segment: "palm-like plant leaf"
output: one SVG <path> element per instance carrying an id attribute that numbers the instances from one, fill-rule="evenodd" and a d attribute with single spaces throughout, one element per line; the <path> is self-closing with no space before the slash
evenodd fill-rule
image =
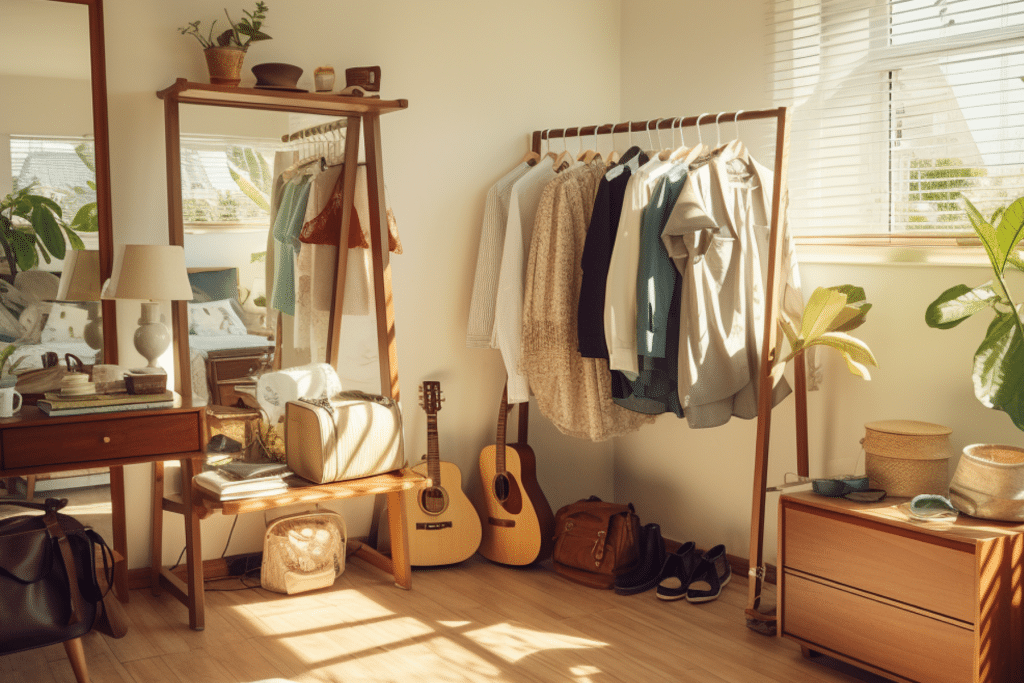
<path id="1" fill-rule="evenodd" d="M 927 307 L 925 317 L 926 323 L 931 327 L 939 329 L 949 329 L 959 324 L 974 314 L 992 306 L 1001 299 L 990 282 L 972 289 L 966 285 L 957 285 L 947 290 Z"/>
<path id="2" fill-rule="evenodd" d="M 975 354 L 973 377 L 976 396 L 983 405 L 1005 411 L 1019 429 L 1024 430 L 1024 342 L 1014 312 L 1007 312 L 997 316 L 989 327 L 985 338 Z"/>

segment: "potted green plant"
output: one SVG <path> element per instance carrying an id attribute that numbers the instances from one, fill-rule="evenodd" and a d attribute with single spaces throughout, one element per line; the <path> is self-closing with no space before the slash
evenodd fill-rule
<path id="1" fill-rule="evenodd" d="M 240 75 L 245 53 L 252 42 L 272 39 L 271 36 L 261 31 L 268 9 L 267 3 L 257 1 L 254 12 L 243 10 L 244 17 L 236 23 L 231 18 L 226 9 L 224 10 L 228 20 L 229 28 L 215 37 L 214 33 L 216 20 L 212 21 L 205 36 L 201 29 L 201 21 L 190 22 L 187 27 L 179 28 L 181 35 L 191 35 L 197 39 L 204 49 L 212 84 L 236 86 L 240 83 Z"/>
<path id="2" fill-rule="evenodd" d="M 1008 288 L 1005 275 L 1008 266 L 1024 272 L 1024 263 L 1017 245 L 1024 236 L 1024 196 L 1013 202 L 1008 208 L 997 210 L 988 221 L 969 200 L 964 198 L 967 216 L 984 247 L 994 274 L 994 279 L 974 288 L 961 284 L 947 290 L 928 306 L 925 317 L 928 326 L 939 329 L 951 329 L 982 310 L 991 310 L 995 316 L 975 354 L 972 374 L 976 398 L 985 406 L 1006 412 L 1018 429 L 1024 430 L 1024 322 L 1021 317 L 1022 307 L 1014 301 Z"/>
<path id="3" fill-rule="evenodd" d="M 1024 272 L 1024 263 L 1018 245 L 1024 234 L 1024 196 L 1013 202 L 1008 208 L 996 210 L 989 220 L 965 197 L 966 214 L 986 251 L 995 279 L 973 288 L 961 284 L 946 290 L 926 308 L 926 323 L 933 328 L 949 330 L 980 311 L 991 310 L 994 316 L 975 355 L 972 375 L 976 398 L 987 407 L 1004 411 L 1018 429 L 1024 430 L 1024 307 L 1016 303 L 1007 285 L 1006 271 L 1008 266 Z M 981 443 L 965 446 L 950 485 L 950 499 L 954 507 L 971 516 L 1020 523 L 1024 520 L 1024 449 L 1006 445 Z"/>
<path id="4" fill-rule="evenodd" d="M 19 269 L 24 271 L 36 267 L 41 259 L 48 263 L 54 258 L 63 260 L 69 242 L 73 249 L 85 249 L 84 244 L 73 228 L 95 230 L 91 221 L 76 215 L 77 224 L 69 226 L 63 222 L 61 206 L 47 196 L 33 194 L 34 184 L 13 192 L 0 199 L 0 248 L 8 270 L 8 274 L 0 274 L 0 278 L 12 284 Z M 80 214 L 90 210 L 84 207 Z"/>

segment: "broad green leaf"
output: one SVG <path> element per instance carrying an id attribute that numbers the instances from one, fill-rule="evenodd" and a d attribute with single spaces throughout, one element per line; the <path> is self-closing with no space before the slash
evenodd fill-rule
<path id="1" fill-rule="evenodd" d="M 959 324 L 974 314 L 992 306 L 1000 298 L 994 289 L 991 282 L 972 289 L 963 284 L 952 287 L 944 292 L 926 308 L 925 320 L 929 327 L 940 329 L 949 329 Z"/>
<path id="2" fill-rule="evenodd" d="M 41 206 L 49 208 L 57 217 L 62 217 L 62 209 L 59 204 L 47 197 L 39 195 L 31 195 L 27 198 L 32 204 L 34 209 L 37 207 Z"/>
<path id="3" fill-rule="evenodd" d="M 836 316 L 831 326 L 831 331 L 849 332 L 861 326 L 866 320 L 867 313 L 871 308 L 873 304 L 862 302 L 855 305 L 848 305 Z"/>
<path id="4" fill-rule="evenodd" d="M 71 228 L 76 231 L 81 232 L 97 232 L 99 227 L 98 224 L 98 211 L 96 202 L 91 202 L 82 206 L 78 211 L 72 221 Z"/>
<path id="5" fill-rule="evenodd" d="M 32 268 L 36 265 L 37 261 L 35 250 L 35 241 L 34 237 L 19 230 L 13 230 L 10 236 L 11 245 L 14 252 L 17 264 L 20 270 L 24 271 Z"/>
<path id="6" fill-rule="evenodd" d="M 1022 257 L 1022 253 L 1020 250 L 1011 252 L 1008 256 L 1008 263 L 1016 268 L 1021 271 L 1024 271 L 1024 257 Z"/>
<path id="7" fill-rule="evenodd" d="M 229 171 L 232 178 L 243 192 L 247 196 L 258 206 L 262 209 L 269 212 L 270 208 L 266 196 L 262 193 L 247 179 L 229 167 Z"/>
<path id="8" fill-rule="evenodd" d="M 800 337 L 808 343 L 828 330 L 833 320 L 845 306 L 847 301 L 847 296 L 843 293 L 825 288 L 819 287 L 810 296 L 804 309 Z"/>
<path id="9" fill-rule="evenodd" d="M 42 247 L 55 257 L 63 260 L 66 246 L 64 236 L 53 214 L 46 208 L 40 205 L 35 208 L 32 218 L 32 224 Z"/>
<path id="10" fill-rule="evenodd" d="M 866 343 L 848 334 L 840 332 L 831 332 L 821 335 L 815 343 L 834 348 L 849 356 L 856 362 L 877 367 L 877 361 Z"/>
<path id="11" fill-rule="evenodd" d="M 1019 327 L 1016 323 L 1014 313 L 1008 312 L 997 317 L 990 326 L 984 340 L 975 354 L 973 377 L 976 396 L 985 406 L 1005 411 L 1019 429 L 1024 430 L 1024 346 Z"/>
<path id="12" fill-rule="evenodd" d="M 69 228 L 64 228 L 71 249 L 80 251 L 85 249 L 84 243 L 78 234 L 73 230 Z"/>
<path id="13" fill-rule="evenodd" d="M 1012 203 L 1003 213 L 996 229 L 999 249 L 1002 257 L 1000 263 L 1000 274 L 1005 268 L 1008 258 L 1014 251 L 1018 242 L 1024 237 L 1024 197 Z"/>
<path id="14" fill-rule="evenodd" d="M 255 252 L 250 255 L 250 263 L 265 262 L 267 253 L 266 250 L 262 252 Z"/>
<path id="15" fill-rule="evenodd" d="M 1005 210 L 1005 207 L 998 207 L 993 213 L 988 222 L 992 225 L 997 225 Z"/>
<path id="16" fill-rule="evenodd" d="M 828 290 L 836 291 L 845 294 L 847 297 L 847 304 L 854 304 L 866 301 L 866 293 L 862 287 L 851 285 L 842 285 L 838 286 L 829 287 Z"/>
<path id="17" fill-rule="evenodd" d="M 966 208 L 966 213 L 985 249 L 993 269 L 997 275 L 1001 275 L 1003 265 L 1005 260 L 1004 255 L 1000 251 L 998 236 L 995 228 L 988 223 L 977 209 L 965 196 L 964 201 Z"/>

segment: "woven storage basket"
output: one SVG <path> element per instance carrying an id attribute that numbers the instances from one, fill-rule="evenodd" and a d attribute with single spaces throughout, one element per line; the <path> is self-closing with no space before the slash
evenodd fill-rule
<path id="1" fill-rule="evenodd" d="M 949 436 L 953 430 L 941 425 L 909 420 L 885 420 L 865 424 L 866 434 L 863 444 L 865 452 L 865 465 L 871 487 L 883 489 L 891 496 L 910 497 L 922 494 L 933 494 L 946 495 L 948 487 Z"/>
<path id="2" fill-rule="evenodd" d="M 950 485 L 950 500 L 958 510 L 975 517 L 1020 523 L 1024 521 L 1024 449 L 1005 445 L 975 444 L 965 447 Z"/>

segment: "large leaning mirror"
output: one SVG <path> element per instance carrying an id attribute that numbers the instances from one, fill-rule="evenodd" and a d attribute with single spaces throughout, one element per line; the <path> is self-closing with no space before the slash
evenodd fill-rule
<path id="1" fill-rule="evenodd" d="M 99 0 L 4 0 L 3 20 L 0 24 L 0 89 L 3 113 L 0 119 L 0 293 L 0 341 L 18 345 L 13 358 L 20 358 L 19 371 L 43 366 L 45 353 L 52 352 L 63 361 L 68 353 L 88 364 L 117 361 L 113 305 L 99 303 L 99 286 L 111 273 L 111 229 L 108 146 L 102 20 Z"/>

